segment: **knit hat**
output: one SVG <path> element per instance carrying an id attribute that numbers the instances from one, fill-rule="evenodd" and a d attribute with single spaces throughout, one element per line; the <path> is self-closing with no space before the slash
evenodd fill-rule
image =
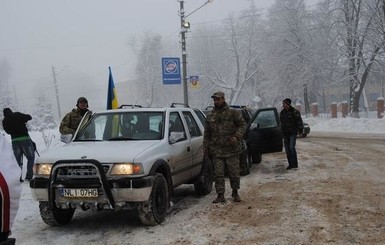
<path id="1" fill-rule="evenodd" d="M 285 103 L 290 106 L 292 101 L 290 100 L 292 99 L 287 98 L 283 100 L 283 103 Z"/>
<path id="2" fill-rule="evenodd" d="M 84 102 L 88 104 L 88 102 L 86 98 L 84 97 L 79 97 L 77 101 L 76 107 L 77 106 L 78 106 L 80 102 Z"/>
<path id="3" fill-rule="evenodd" d="M 12 110 L 9 108 L 4 108 L 3 112 L 4 116 L 8 116 L 12 114 Z"/>

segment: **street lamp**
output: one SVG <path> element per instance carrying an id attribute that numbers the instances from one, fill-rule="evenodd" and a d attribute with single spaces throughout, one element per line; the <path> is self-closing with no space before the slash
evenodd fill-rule
<path id="1" fill-rule="evenodd" d="M 188 30 L 190 27 L 190 23 L 186 21 L 186 18 L 194 13 L 209 3 L 213 2 L 213 0 L 208 0 L 203 4 L 199 7 L 190 13 L 186 15 L 185 16 L 184 5 L 184 0 L 178 0 L 180 4 L 180 8 L 181 28 L 180 34 L 181 34 L 182 57 L 182 68 L 183 84 L 183 88 L 184 104 L 188 106 L 188 96 L 187 75 L 187 62 L 186 41 L 186 34 Z"/>

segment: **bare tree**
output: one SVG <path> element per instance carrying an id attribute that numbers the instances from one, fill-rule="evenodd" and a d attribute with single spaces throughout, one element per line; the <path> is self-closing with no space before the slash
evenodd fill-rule
<path id="1" fill-rule="evenodd" d="M 164 106 L 169 104 L 172 102 L 179 102 L 183 99 L 180 86 L 176 85 L 163 85 L 162 80 L 161 57 L 171 57 L 176 51 L 168 51 L 162 41 L 162 37 L 158 34 L 151 32 L 144 32 L 142 36 L 137 38 L 131 37 L 129 44 L 137 58 L 136 71 L 136 83 L 132 85 L 136 87 L 132 89 L 137 93 L 131 93 L 135 98 L 133 103 L 143 104 L 147 106 Z M 169 96 L 171 94 L 178 95 L 173 97 Z M 176 44 L 172 47 L 177 50 Z"/>
<path id="2" fill-rule="evenodd" d="M 359 101 L 371 70 L 376 61 L 383 58 L 383 54 L 385 41 L 385 26 L 384 12 L 385 14 L 384 0 L 369 0 L 365 1 L 359 0 L 338 0 L 335 9 L 339 14 L 339 18 L 336 22 L 335 27 L 340 29 L 340 42 L 345 59 L 344 62 L 346 69 L 344 80 L 348 82 L 350 94 L 350 108 L 352 116 L 359 117 Z"/>
<path id="3" fill-rule="evenodd" d="M 260 45 L 263 31 L 262 20 L 260 14 L 251 1 L 250 9 L 243 12 L 241 17 L 237 18 L 233 16 L 229 17 L 225 24 L 202 28 L 194 33 L 191 43 L 192 57 L 192 65 L 193 69 L 202 71 L 205 82 L 204 86 L 204 93 L 211 93 L 215 90 L 224 90 L 227 94 L 227 99 L 230 104 L 249 104 L 259 91 L 256 88 L 263 76 L 262 70 L 261 51 Z"/>
<path id="4" fill-rule="evenodd" d="M 10 80 L 10 75 L 11 69 L 9 64 L 7 60 L 3 59 L 0 63 L 0 89 L 1 93 L 0 94 L 0 106 L 3 108 L 7 107 L 11 107 L 12 109 L 16 109 L 17 100 L 16 100 L 14 91 L 11 87 Z M 1 113 L 1 117 L 3 116 Z"/>
<path id="5" fill-rule="evenodd" d="M 303 98 L 303 87 L 305 85 L 313 89 L 310 91 L 316 91 L 318 86 L 313 61 L 314 57 L 313 41 L 311 37 L 312 33 L 312 26 L 310 21 L 309 14 L 303 0 L 283 0 L 275 2 L 269 11 L 269 33 L 268 41 L 266 45 L 266 61 L 268 64 L 267 68 L 272 79 L 280 92 L 278 95 L 280 101 L 284 97 L 291 97 L 295 99 Z"/>

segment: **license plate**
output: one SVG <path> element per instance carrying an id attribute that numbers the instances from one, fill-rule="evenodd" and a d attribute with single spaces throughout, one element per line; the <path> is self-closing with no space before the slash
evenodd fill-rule
<path id="1" fill-rule="evenodd" d="M 73 189 L 62 188 L 60 192 L 62 197 L 82 197 L 91 198 L 98 197 L 98 189 L 92 188 Z"/>

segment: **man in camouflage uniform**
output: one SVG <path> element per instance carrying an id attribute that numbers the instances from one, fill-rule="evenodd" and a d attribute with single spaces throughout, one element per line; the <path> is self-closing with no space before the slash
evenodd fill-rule
<path id="1" fill-rule="evenodd" d="M 211 97 L 214 101 L 214 108 L 207 116 L 207 122 L 205 126 L 204 141 L 203 145 L 205 153 L 211 157 L 214 163 L 215 182 L 215 186 L 218 197 L 212 202 L 215 203 L 225 202 L 224 192 L 225 194 L 225 168 L 229 176 L 233 199 L 236 203 L 241 201 L 238 191 L 240 187 L 239 155 L 242 151 L 241 146 L 241 141 L 245 132 L 246 124 L 241 114 L 237 111 L 229 107 L 225 100 L 224 93 L 222 92 L 216 92 Z"/>
<path id="2" fill-rule="evenodd" d="M 86 98 L 84 97 L 79 97 L 77 101 L 77 105 L 76 103 L 77 108 L 66 114 L 66 115 L 62 120 L 60 125 L 59 130 L 62 135 L 69 134 L 70 134 L 74 135 L 80 123 L 80 122 L 85 114 L 89 111 L 88 108 L 88 102 Z"/>
<path id="3" fill-rule="evenodd" d="M 303 128 L 303 123 L 300 112 L 291 106 L 291 99 L 287 98 L 282 101 L 283 108 L 280 114 L 281 125 L 285 149 L 286 154 L 289 165 L 286 169 L 298 169 L 298 164 L 297 155 L 295 145 L 296 147 L 296 142 L 297 134 L 302 134 Z"/>

